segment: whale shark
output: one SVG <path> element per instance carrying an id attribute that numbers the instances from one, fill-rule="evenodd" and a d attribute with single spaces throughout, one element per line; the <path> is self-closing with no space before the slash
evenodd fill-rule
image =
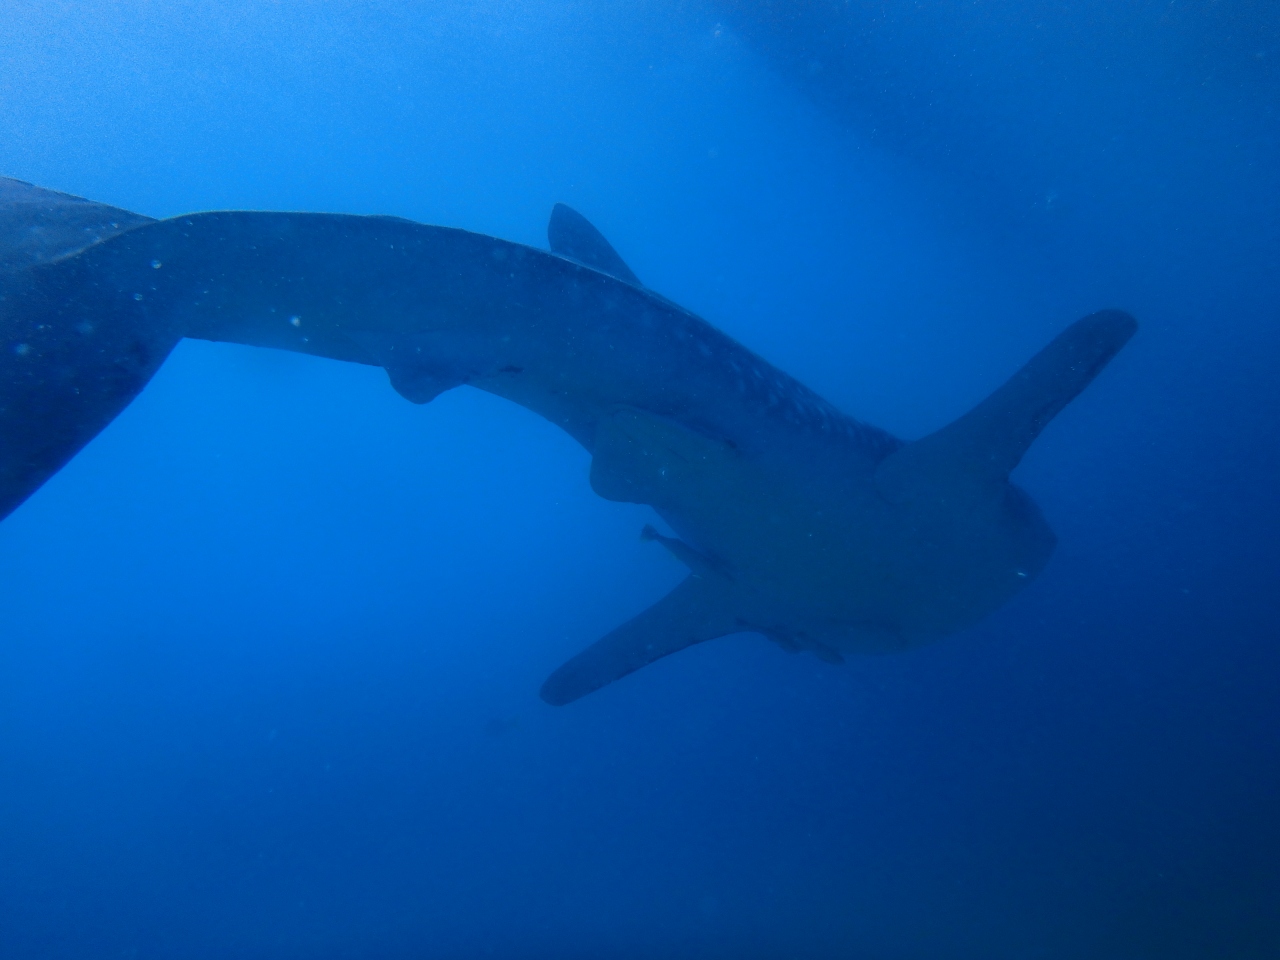
<path id="1" fill-rule="evenodd" d="M 1056 543 L 1047 521 L 1009 476 L 1043 428 L 1094 379 L 1138 329 L 1135 319 L 1120 310 L 1103 310 L 1074 322 L 974 409 L 938 431 L 909 443 L 854 419 L 703 320 L 646 287 L 592 223 L 565 205 L 555 206 L 548 227 L 549 251 L 471 232 L 389 217 L 308 213 L 212 212 L 155 220 L 11 181 L 0 203 L 0 516 L 17 507 L 131 401 L 182 337 L 281 349 L 382 367 L 397 393 L 419 405 L 464 384 L 519 403 L 567 431 L 591 456 L 589 484 L 602 498 L 651 506 L 672 534 L 646 526 L 641 536 L 666 549 L 690 571 L 670 593 L 551 672 L 540 690 L 545 702 L 562 706 L 694 643 L 750 632 L 836 664 L 849 655 L 903 651 L 974 625 L 1028 585 L 1043 569 Z"/>

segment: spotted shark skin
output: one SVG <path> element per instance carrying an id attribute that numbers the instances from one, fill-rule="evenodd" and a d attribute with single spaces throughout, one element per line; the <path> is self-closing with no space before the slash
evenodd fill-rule
<path id="1" fill-rule="evenodd" d="M 644 287 L 593 226 L 568 208 L 557 206 L 549 230 L 553 253 L 466 231 L 391 218 L 289 213 L 219 212 L 128 224 L 111 236 L 7 274 L 0 311 L 5 350 L 0 363 L 0 509 L 12 509 L 120 411 L 180 337 L 271 347 L 384 367 L 395 390 L 418 404 L 466 384 L 518 402 L 566 430 L 592 454 L 591 487 L 610 500 L 650 504 L 678 536 L 645 533 L 690 567 L 690 576 L 667 596 L 557 669 L 541 689 L 546 702 L 563 705 L 691 643 L 751 631 L 836 663 L 848 654 L 893 651 L 930 641 L 975 623 L 1029 583 L 1046 563 L 1055 539 L 1034 505 L 1007 477 L 1044 425 L 1103 368 L 1137 328 L 1129 315 L 1107 310 L 1075 323 L 973 413 L 911 445 L 850 417 L 704 321 Z"/>

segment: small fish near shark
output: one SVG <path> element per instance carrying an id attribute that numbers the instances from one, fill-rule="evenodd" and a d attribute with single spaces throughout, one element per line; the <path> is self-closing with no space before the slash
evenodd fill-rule
<path id="1" fill-rule="evenodd" d="M 0 518 L 17 507 L 128 405 L 182 337 L 277 348 L 383 367 L 397 392 L 419 404 L 464 383 L 519 403 L 563 428 L 591 454 L 590 485 L 604 499 L 650 505 L 677 536 L 646 527 L 642 536 L 665 547 L 691 571 L 669 594 L 553 671 L 540 692 L 547 703 L 565 705 L 662 657 L 703 641 L 741 632 L 758 632 L 787 648 L 838 663 L 847 655 L 905 650 L 972 625 L 1024 588 L 1045 566 L 1056 540 L 1036 506 L 1008 477 L 1045 425 L 1091 382 L 1137 330 L 1135 319 L 1120 310 L 1102 310 L 1072 324 L 979 406 L 944 428 L 909 444 L 853 419 L 709 324 L 644 286 L 592 224 L 568 207 L 556 205 L 548 229 L 550 252 L 474 233 L 385 216 L 213 211 L 159 221 L 8 179 L 0 182 Z"/>

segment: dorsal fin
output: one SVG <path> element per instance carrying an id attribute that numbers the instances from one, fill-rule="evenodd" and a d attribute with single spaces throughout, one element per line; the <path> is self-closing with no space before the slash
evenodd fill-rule
<path id="1" fill-rule="evenodd" d="M 604 237 L 586 218 L 565 204 L 558 203 L 554 206 L 548 225 L 548 239 L 551 251 L 557 255 L 575 260 L 587 266 L 637 286 L 643 285 Z"/>
<path id="2" fill-rule="evenodd" d="M 1138 325 L 1132 316 L 1118 309 L 1096 312 L 1074 323 L 1037 354 L 1007 382 L 968 413 L 942 429 L 896 451 L 879 464 L 876 477 L 879 490 L 893 503 L 928 496 L 964 497 L 992 489 L 995 482 L 1005 480 L 1043 428 L 1087 386 L 1134 334 Z"/>

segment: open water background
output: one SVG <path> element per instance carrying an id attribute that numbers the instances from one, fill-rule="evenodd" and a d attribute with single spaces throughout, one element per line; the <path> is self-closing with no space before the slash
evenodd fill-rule
<path id="1" fill-rule="evenodd" d="M 724 3 L 668 0 L 476 2 L 8 0 L 0 11 L 0 172 L 158 217 L 221 207 L 387 213 L 543 245 L 550 206 L 563 200 L 593 220 L 648 285 L 710 320 L 854 415 L 912 439 L 964 413 L 1068 322 L 1099 307 L 1125 307 L 1143 322 L 1137 338 L 1040 439 L 1017 473 L 1061 538 L 1055 559 L 1031 589 L 979 627 L 920 651 L 833 667 L 746 636 L 688 650 L 563 710 L 536 699 L 546 673 L 681 579 L 674 559 L 636 535 L 650 513 L 594 497 L 583 450 L 533 414 L 466 388 L 417 408 L 390 391 L 382 371 L 225 345 L 184 342 L 137 402 L 0 528 L 0 955 L 8 959 L 477 957 L 1260 958 L 1280 956 L 1280 376 L 1280 14 L 1267 2 Z"/>

